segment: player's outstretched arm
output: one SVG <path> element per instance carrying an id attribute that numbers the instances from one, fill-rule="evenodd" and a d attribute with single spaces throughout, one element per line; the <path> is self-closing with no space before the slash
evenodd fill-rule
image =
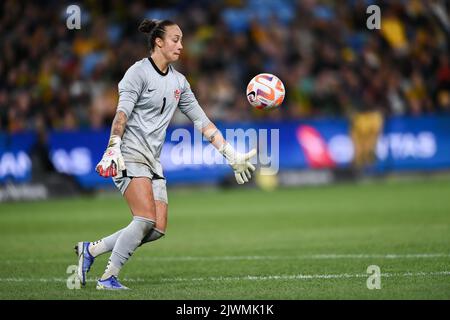
<path id="1" fill-rule="evenodd" d="M 249 181 L 251 178 L 251 174 L 255 169 L 254 165 L 250 163 L 250 159 L 257 154 L 256 148 L 249 151 L 251 152 L 243 154 L 236 151 L 233 148 L 224 138 L 222 134 L 212 122 L 211 122 L 203 128 L 202 133 L 215 147 L 227 160 L 234 171 L 236 180 L 238 184 L 242 184 Z"/>
<path id="2" fill-rule="evenodd" d="M 96 171 L 102 176 L 106 178 L 111 177 L 122 176 L 122 171 L 126 169 L 123 157 L 120 150 L 121 142 L 121 138 L 124 133 L 127 120 L 127 117 L 125 113 L 119 110 L 116 114 L 112 124 L 111 135 L 109 141 L 108 146 L 102 158 L 96 167 Z"/>
<path id="3" fill-rule="evenodd" d="M 227 160 L 233 169 L 238 183 L 241 184 L 248 182 L 251 177 L 251 172 L 255 170 L 255 168 L 249 161 L 249 159 L 256 155 L 256 149 L 251 150 L 249 153 L 243 154 L 236 152 L 230 144 L 225 140 L 220 132 L 217 128 L 208 118 L 198 103 L 186 79 L 184 77 L 184 88 L 181 93 L 180 100 L 178 105 L 181 111 L 193 122 L 195 127 L 204 135 Z"/>

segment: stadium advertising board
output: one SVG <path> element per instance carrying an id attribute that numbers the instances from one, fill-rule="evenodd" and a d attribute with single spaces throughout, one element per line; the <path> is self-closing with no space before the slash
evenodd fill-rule
<path id="1" fill-rule="evenodd" d="M 312 121 L 276 123 L 228 123 L 219 127 L 224 134 L 237 133 L 233 129 L 239 128 L 236 141 L 244 136 L 245 143 L 240 148 L 247 148 L 252 144 L 258 143 L 259 148 L 264 154 L 260 155 L 260 163 L 265 169 L 272 165 L 273 171 L 299 169 L 345 168 L 351 165 L 354 153 L 353 144 L 349 135 L 349 122 L 343 119 L 329 120 L 322 120 Z M 384 131 L 377 144 L 377 160 L 373 168 L 376 172 L 407 170 L 433 170 L 450 168 L 450 117 L 431 116 L 418 118 L 392 118 L 385 122 Z M 172 184 L 189 183 L 218 183 L 232 173 L 216 151 L 190 126 L 169 128 L 166 137 L 166 142 L 161 154 L 161 160 L 167 180 Z M 57 171 L 75 176 L 78 182 L 85 188 L 93 188 L 113 185 L 110 179 L 105 179 L 95 174 L 95 165 L 101 157 L 109 136 L 109 130 L 92 131 L 53 132 L 49 134 L 49 157 Z M 31 181 L 33 168 L 32 155 L 37 138 L 35 133 L 0 134 L 0 183 L 13 182 L 18 183 Z"/>

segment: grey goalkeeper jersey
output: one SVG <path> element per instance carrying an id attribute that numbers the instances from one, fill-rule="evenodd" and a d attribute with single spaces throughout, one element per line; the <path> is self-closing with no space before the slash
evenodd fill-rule
<path id="1" fill-rule="evenodd" d="M 163 177 L 163 171 L 159 159 L 166 134 L 166 130 L 177 107 L 193 122 L 195 127 L 200 130 L 211 122 L 198 103 L 185 77 L 170 65 L 166 73 L 162 73 L 150 58 L 146 58 L 137 62 L 128 69 L 118 86 L 119 92 L 119 101 L 117 110 L 125 113 L 128 119 L 122 140 L 121 149 L 125 162 L 143 163 L 149 166 L 153 173 Z"/>

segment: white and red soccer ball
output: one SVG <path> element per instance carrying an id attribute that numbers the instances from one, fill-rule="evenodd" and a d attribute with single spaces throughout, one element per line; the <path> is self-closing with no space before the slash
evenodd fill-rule
<path id="1" fill-rule="evenodd" d="M 249 83 L 246 90 L 247 98 L 250 104 L 254 107 L 258 109 L 270 109 L 278 107 L 283 102 L 285 95 L 285 90 L 284 86 L 282 82 L 279 78 L 272 74 L 266 73 L 261 73 L 254 77 Z"/>

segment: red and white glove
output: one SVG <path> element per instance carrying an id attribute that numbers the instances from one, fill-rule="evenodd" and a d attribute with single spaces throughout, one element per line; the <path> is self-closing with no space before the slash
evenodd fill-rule
<path id="1" fill-rule="evenodd" d="M 236 180 L 238 184 L 243 184 L 251 179 L 251 174 L 255 169 L 254 165 L 247 161 L 254 156 L 255 156 L 257 152 L 256 149 L 252 149 L 250 152 L 243 154 L 235 151 L 229 143 L 225 143 L 219 150 L 219 151 L 228 161 L 230 165 L 234 171 Z"/>
<path id="2" fill-rule="evenodd" d="M 102 176 L 106 178 L 113 177 L 122 177 L 122 171 L 126 169 L 124 160 L 120 150 L 121 140 L 120 136 L 112 135 L 109 141 L 108 146 L 101 160 L 97 165 L 95 170 Z"/>

